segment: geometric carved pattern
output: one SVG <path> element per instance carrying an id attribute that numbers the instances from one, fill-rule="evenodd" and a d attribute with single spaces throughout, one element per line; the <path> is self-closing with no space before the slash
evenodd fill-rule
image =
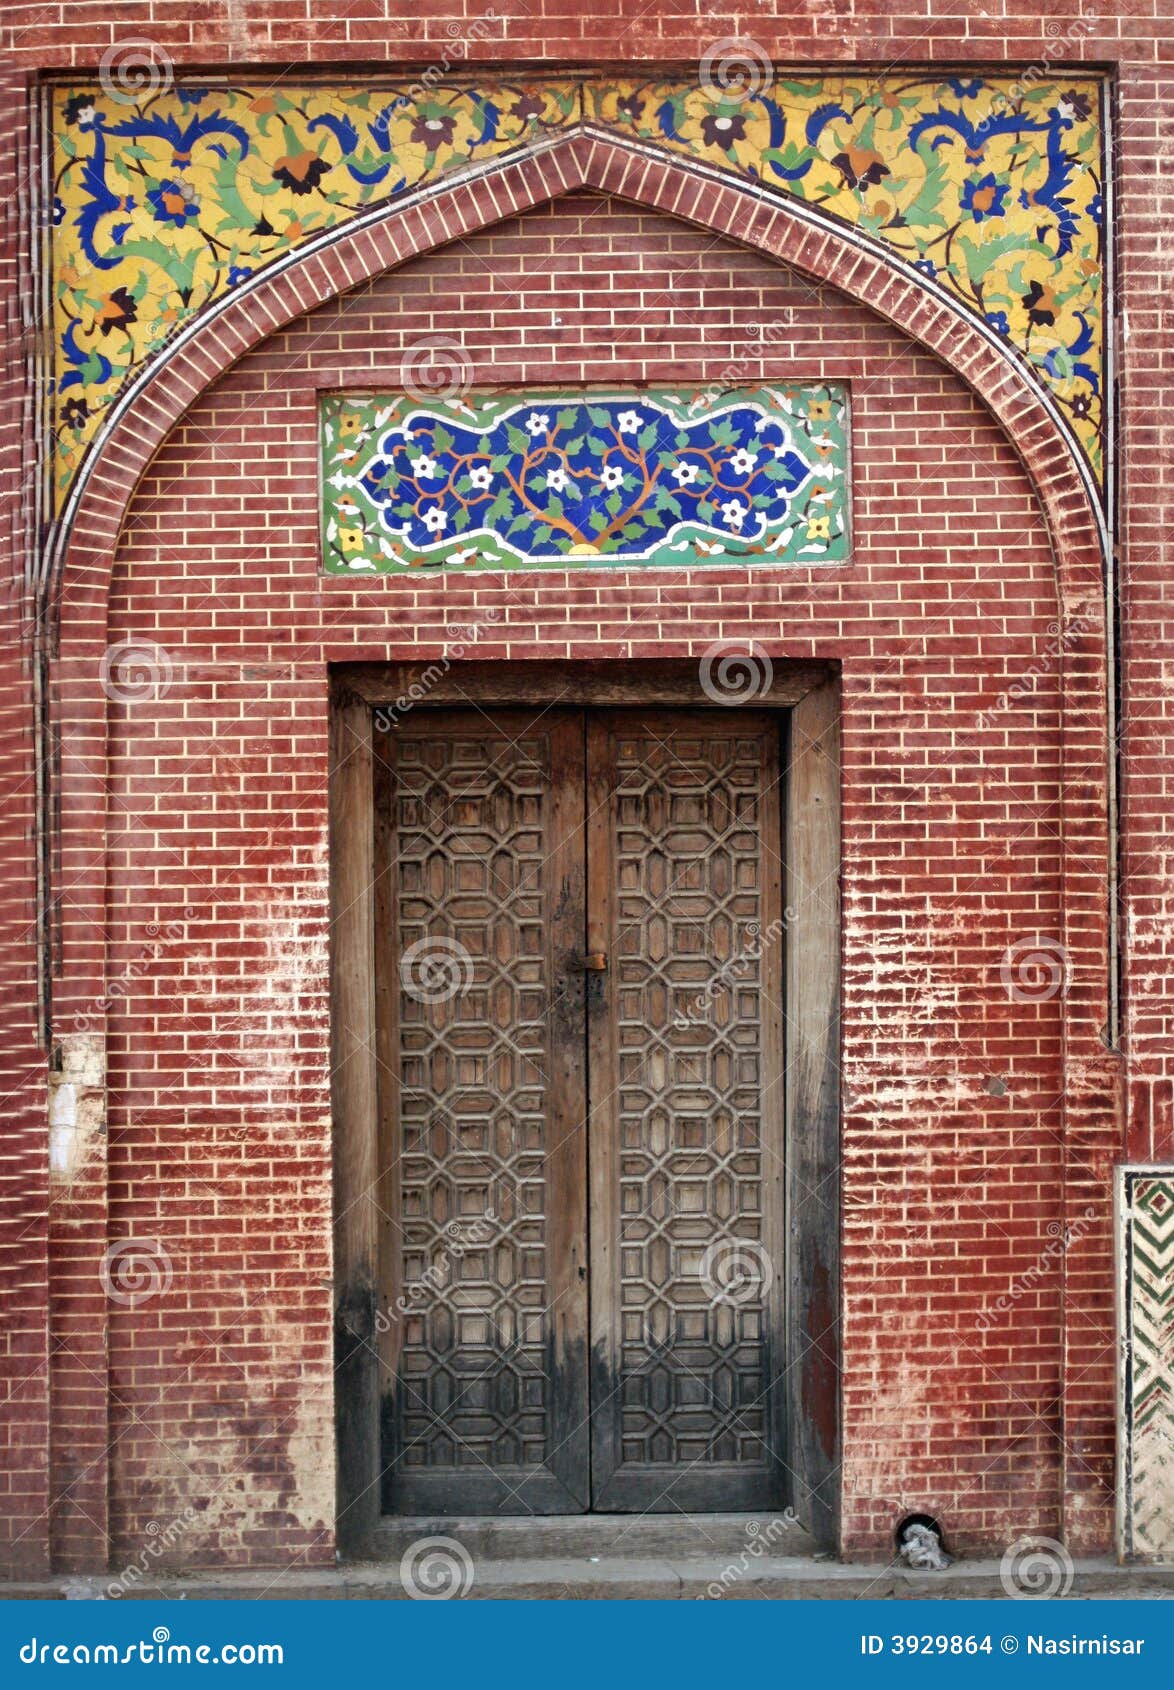
<path id="1" fill-rule="evenodd" d="M 396 732 L 392 803 L 395 916 L 399 953 L 413 960 L 401 970 L 398 1008 L 400 1160 L 398 1173 L 405 1315 L 397 1397 L 399 1463 L 405 1470 L 538 1468 L 547 1454 L 547 1303 L 545 1268 L 545 1016 L 548 998 L 543 965 L 549 784 L 545 735 L 536 729 L 512 743 L 479 716 L 465 735 L 438 735 L 420 714 Z"/>
<path id="2" fill-rule="evenodd" d="M 712 729 L 618 733 L 615 738 L 616 820 L 616 952 L 614 961 L 619 1069 L 621 1463 L 671 1467 L 720 1463 L 768 1464 L 766 1282 L 760 1277 L 729 1298 L 716 1298 L 704 1275 L 704 1255 L 729 1240 L 748 1246 L 751 1259 L 763 1250 L 763 1122 L 764 955 L 757 941 L 763 921 L 761 807 L 778 793 L 764 790 L 762 734 L 716 724 Z"/>
<path id="3" fill-rule="evenodd" d="M 536 1512 L 758 1506 L 776 1496 L 780 1303 L 782 1126 L 777 721 L 749 712 L 562 711 L 413 712 L 385 737 L 378 978 L 383 1010 L 388 1290 L 397 1314 L 382 1353 L 389 1375 L 383 1428 L 388 1507 L 400 1512 Z M 604 968 L 584 973 L 583 950 L 604 950 Z"/>
<path id="4" fill-rule="evenodd" d="M 1174 1173 L 1127 1169 L 1123 1171 L 1122 1236 L 1124 1283 L 1124 1333 L 1123 1520 L 1125 1553 L 1134 1557 L 1166 1561 L 1174 1559 Z"/>

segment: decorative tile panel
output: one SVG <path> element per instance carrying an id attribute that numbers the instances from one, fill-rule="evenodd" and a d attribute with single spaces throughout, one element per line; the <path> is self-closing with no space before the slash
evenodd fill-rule
<path id="1" fill-rule="evenodd" d="M 388 572 L 422 567 L 491 568 L 596 566 L 603 564 L 682 566 L 708 562 L 830 563 L 848 556 L 847 397 L 841 386 L 822 384 L 751 390 L 487 393 L 462 395 L 440 402 L 403 395 L 364 399 L 328 395 L 322 402 L 323 554 L 327 573 Z"/>
<path id="2" fill-rule="evenodd" d="M 923 278 L 930 278 L 1011 347 L 1051 393 L 1070 434 L 1099 477 L 1103 458 L 1104 83 L 1096 77 L 914 76 L 895 73 L 775 78 L 751 93 L 678 79 L 481 76 L 475 86 L 458 79 L 422 83 L 183 83 L 134 95 L 73 78 L 50 95 L 53 154 L 51 273 L 54 319 L 53 417 L 56 495 L 61 502 L 112 401 L 186 323 L 296 249 L 356 216 L 470 165 L 498 159 L 585 124 L 729 174 L 770 195 L 798 198 L 821 216 L 874 238 Z"/>
<path id="3" fill-rule="evenodd" d="M 1122 1341 L 1121 1516 L 1123 1554 L 1140 1559 L 1174 1561 L 1174 1170 L 1126 1169 L 1121 1172 L 1120 1216 Z"/>

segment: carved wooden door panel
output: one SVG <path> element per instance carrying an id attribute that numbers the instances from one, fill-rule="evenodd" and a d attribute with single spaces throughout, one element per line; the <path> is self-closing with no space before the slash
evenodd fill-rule
<path id="1" fill-rule="evenodd" d="M 376 965 L 380 1083 L 382 1276 L 377 1314 L 385 1388 L 382 1430 L 385 1509 L 440 1514 L 757 1508 L 782 1500 L 783 1088 L 779 728 L 773 716 L 738 710 L 415 711 L 378 740 Z"/>
<path id="2" fill-rule="evenodd" d="M 775 1504 L 786 1495 L 782 1454 L 784 1108 L 779 734 L 775 718 L 739 710 L 707 712 L 613 712 L 588 724 L 588 950 L 608 953 L 609 971 L 589 1001 L 593 1506 L 601 1511 L 753 1508 Z"/>
<path id="3" fill-rule="evenodd" d="M 588 1455 L 584 979 L 566 964 L 582 949 L 584 888 L 583 720 L 578 712 L 417 711 L 388 733 L 377 734 L 376 953 L 383 1183 L 379 1195 L 383 1281 L 377 1317 L 385 1384 L 381 1445 L 385 1511 L 423 1513 L 579 1512 L 589 1505 Z"/>

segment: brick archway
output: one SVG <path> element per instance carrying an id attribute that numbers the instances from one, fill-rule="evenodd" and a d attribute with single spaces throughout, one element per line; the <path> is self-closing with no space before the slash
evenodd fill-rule
<path id="1" fill-rule="evenodd" d="M 104 607 L 121 525 L 140 477 L 159 446 L 195 399 L 250 349 L 313 308 L 420 254 L 580 187 L 598 190 L 704 228 L 762 252 L 850 295 L 934 353 L 984 399 L 1021 455 L 1041 500 L 1056 556 L 1059 613 L 1057 655 L 1063 694 L 1063 941 L 1073 966 L 1065 1007 L 1066 1125 L 1085 1173 L 1066 1182 L 1066 1202 L 1074 1214 L 1096 1193 L 1106 1138 L 1102 1124 L 1114 1074 L 1100 1038 L 1107 1000 L 1106 635 L 1102 596 L 1102 538 L 1092 494 L 1046 400 L 1019 364 L 951 303 L 884 256 L 805 211 L 603 134 L 583 133 L 446 184 L 361 220 L 268 272 L 191 327 L 125 397 L 93 453 L 67 517 L 59 560 L 59 720 L 62 742 L 62 870 L 69 882 L 69 906 L 63 928 L 61 1001 L 74 1010 L 101 1004 L 107 987 L 99 941 L 104 916 L 105 700 L 97 677 L 106 641 Z M 77 1248 L 99 1260 L 105 1243 L 103 1167 L 95 1160 L 72 1199 L 93 1204 L 75 1237 Z M 95 1520 L 104 1514 L 101 1458 L 96 1456 L 78 1499 Z M 1103 1242 L 1091 1234 L 1065 1257 L 1075 1288 L 1087 1275 L 1086 1256 Z M 1101 1317 L 1096 1299 L 1074 1289 L 1068 1301 L 1073 1325 Z M 1081 1473 L 1070 1475 L 1071 1541 L 1079 1548 Z M 1099 1532 L 1099 1498 L 1090 1497 L 1090 1542 Z M 104 1382 L 93 1368 L 89 1388 L 99 1396 Z"/>
<path id="2" fill-rule="evenodd" d="M 926 278 L 916 278 L 885 250 L 830 222 L 798 200 L 783 200 L 632 141 L 588 128 L 394 202 L 300 248 L 195 320 L 123 395 L 84 465 L 62 518 L 55 555 L 57 586 L 67 605 L 103 593 L 125 509 L 143 471 L 169 432 L 196 397 L 254 346 L 304 313 L 412 258 L 568 192 L 588 188 L 662 212 L 769 255 L 868 306 L 935 354 L 984 400 L 1012 440 L 1037 488 L 1055 543 L 1061 605 L 1099 588 L 1105 530 L 1094 487 L 1061 427 L 1052 403 L 1011 350 Z"/>

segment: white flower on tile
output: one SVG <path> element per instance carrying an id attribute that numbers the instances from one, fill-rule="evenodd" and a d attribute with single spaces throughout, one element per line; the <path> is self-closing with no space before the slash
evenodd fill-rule
<path id="1" fill-rule="evenodd" d="M 411 460 L 411 465 L 414 475 L 419 478 L 435 478 L 439 472 L 438 466 L 435 460 L 423 453 L 420 457 Z"/>
<path id="2" fill-rule="evenodd" d="M 546 489 L 554 492 L 561 492 L 565 490 L 568 484 L 567 472 L 564 466 L 556 465 L 546 472 Z"/>
<path id="3" fill-rule="evenodd" d="M 731 499 L 723 503 L 720 508 L 722 516 L 730 527 L 737 531 L 741 531 L 747 513 L 745 508 L 739 501 Z"/>
<path id="4" fill-rule="evenodd" d="M 749 474 L 755 467 L 757 459 L 757 454 L 745 448 L 739 448 L 730 459 L 730 467 L 734 474 Z"/>
<path id="5" fill-rule="evenodd" d="M 548 431 L 550 427 L 550 419 L 548 414 L 544 413 L 531 412 L 527 420 L 526 426 L 529 433 L 536 437 Z"/>
<path id="6" fill-rule="evenodd" d="M 612 465 L 607 465 L 602 468 L 601 477 L 604 488 L 613 489 L 619 488 L 623 481 L 623 470 L 620 466 Z"/>
<path id="7" fill-rule="evenodd" d="M 423 514 L 422 520 L 425 526 L 431 534 L 439 534 L 446 528 L 448 520 L 446 511 L 439 507 L 434 507 Z"/>
<path id="8" fill-rule="evenodd" d="M 672 472 L 673 477 L 681 487 L 695 483 L 698 478 L 699 470 L 697 465 L 686 462 L 679 462 L 674 468 Z"/>
<path id="9" fill-rule="evenodd" d="M 493 478 L 493 473 L 490 465 L 474 465 L 468 473 L 472 487 L 482 490 L 487 490 L 492 486 Z"/>
<path id="10" fill-rule="evenodd" d="M 642 420 L 638 412 L 631 410 L 620 413 L 617 420 L 619 432 L 629 434 L 639 433 L 642 425 Z"/>

